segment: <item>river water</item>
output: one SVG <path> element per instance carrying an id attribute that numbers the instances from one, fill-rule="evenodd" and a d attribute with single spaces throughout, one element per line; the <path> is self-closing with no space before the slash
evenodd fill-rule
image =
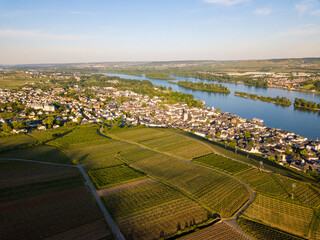
<path id="1" fill-rule="evenodd" d="M 224 86 L 228 87 L 231 92 L 229 95 L 218 93 L 213 93 L 202 91 L 189 89 L 170 83 L 166 80 L 156 79 L 151 79 L 147 78 L 143 75 L 142 77 L 122 74 L 113 74 L 105 73 L 109 76 L 115 76 L 126 79 L 147 80 L 151 81 L 154 85 L 170 87 L 175 91 L 191 94 L 196 98 L 205 101 L 207 107 L 221 108 L 221 111 L 230 113 L 247 119 L 251 119 L 255 117 L 264 120 L 264 126 L 286 130 L 314 140 L 318 138 L 320 139 L 320 112 L 306 111 L 301 111 L 294 109 L 293 103 L 295 98 L 303 98 L 309 101 L 320 102 L 320 95 L 304 92 L 292 91 L 276 88 L 260 88 L 241 84 L 229 83 L 220 83 Z M 293 104 L 289 107 L 285 107 L 271 103 L 242 98 L 234 95 L 234 91 L 245 92 L 258 95 L 274 97 L 278 96 L 282 97 L 286 97 L 290 99 Z M 170 76 L 178 80 L 198 82 L 200 81 L 210 83 L 214 83 L 211 81 L 207 81 L 194 78 L 188 78 L 177 76 Z"/>

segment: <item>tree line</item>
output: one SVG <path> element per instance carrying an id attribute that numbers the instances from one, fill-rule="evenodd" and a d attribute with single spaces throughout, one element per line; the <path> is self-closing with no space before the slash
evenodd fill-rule
<path id="1" fill-rule="evenodd" d="M 186 88 L 197 90 L 199 90 L 211 92 L 217 92 L 221 93 L 230 94 L 230 90 L 226 87 L 220 84 L 207 83 L 199 82 L 183 81 L 173 82 L 175 81 L 170 81 L 168 82 L 173 83 Z"/>
<path id="2" fill-rule="evenodd" d="M 271 97 L 259 96 L 255 94 L 251 94 L 243 92 L 235 92 L 235 95 L 238 96 L 246 98 L 249 98 L 254 100 L 258 100 L 266 102 L 271 102 L 278 105 L 289 106 L 291 105 L 291 100 L 285 97 L 280 97 L 278 96 L 274 98 Z"/>

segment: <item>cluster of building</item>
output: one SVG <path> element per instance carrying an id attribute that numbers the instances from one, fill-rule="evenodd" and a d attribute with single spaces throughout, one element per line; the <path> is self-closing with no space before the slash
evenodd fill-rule
<path id="1" fill-rule="evenodd" d="M 256 119 L 249 120 L 208 107 L 192 108 L 183 103 L 167 104 L 161 98 L 156 96 L 152 98 L 130 91 L 125 91 L 110 87 L 99 88 L 91 87 L 91 91 L 95 93 L 95 98 L 86 97 L 83 90 L 77 86 L 73 89 L 77 92 L 78 100 L 68 97 L 64 97 L 64 88 L 54 88 L 49 93 L 38 88 L 29 88 L 22 91 L 14 92 L 7 90 L 0 90 L 0 103 L 18 102 L 26 107 L 9 121 L 28 121 L 30 126 L 45 130 L 46 126 L 42 120 L 46 116 L 54 116 L 57 123 L 52 127 L 58 127 L 68 122 L 75 122 L 81 124 L 104 122 L 111 124 L 116 120 L 129 125 L 143 125 L 153 127 L 168 127 L 175 128 L 190 132 L 213 141 L 224 141 L 243 151 L 259 154 L 283 164 L 288 164 L 292 167 L 302 171 L 311 170 L 320 172 L 320 141 L 313 141 L 290 132 L 264 126 L 262 120 Z M 7 122 L 1 118 L 0 123 Z"/>
<path id="2" fill-rule="evenodd" d="M 313 81 L 318 81 L 320 80 L 320 76 L 317 74 L 313 73 L 299 72 L 285 73 L 265 72 L 242 72 L 244 73 L 236 72 L 227 72 L 226 74 L 230 76 L 239 77 L 244 77 L 242 76 L 250 77 L 254 79 L 263 79 L 268 82 L 268 87 L 281 88 L 289 89 L 294 90 L 305 90 L 302 83 L 306 81 L 312 80 Z M 226 73 L 208 72 L 199 72 L 202 73 L 211 74 L 213 75 L 222 76 Z M 315 92 L 315 90 L 312 91 Z"/>

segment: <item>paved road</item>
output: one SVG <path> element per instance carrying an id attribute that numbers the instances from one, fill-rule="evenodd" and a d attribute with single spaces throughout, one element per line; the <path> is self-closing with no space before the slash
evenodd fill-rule
<path id="1" fill-rule="evenodd" d="M 97 202 L 101 210 L 104 215 L 106 220 L 111 228 L 114 234 L 118 240 L 125 240 L 125 239 L 117 226 L 114 222 L 112 218 L 103 204 L 96 191 L 94 187 L 86 173 L 82 165 L 71 165 L 55 163 L 37 161 L 33 160 L 20 159 L 12 158 L 0 158 L 0 162 L 1 160 L 20 161 L 34 163 L 38 163 L 48 165 L 60 166 L 78 168 L 82 174 L 86 181 L 87 185 L 91 191 Z"/>
<path id="2" fill-rule="evenodd" d="M 97 193 L 94 187 L 86 173 L 82 166 L 78 166 L 88 185 L 97 202 L 112 230 L 118 240 L 123 240 L 125 239 L 117 226 L 108 212 L 100 198 Z"/>
<path id="3" fill-rule="evenodd" d="M 249 201 L 241 208 L 233 218 L 229 219 L 221 219 L 225 222 L 230 226 L 234 228 L 246 237 L 251 240 L 253 240 L 250 236 L 243 231 L 241 229 L 237 224 L 237 220 L 241 213 L 244 212 L 253 201 L 255 197 L 253 190 L 246 184 L 238 179 L 230 175 L 225 173 L 193 162 L 186 160 L 181 159 L 170 155 L 147 148 L 144 147 L 138 144 L 129 142 L 123 140 L 115 139 L 105 135 L 102 133 L 102 129 L 100 129 L 99 134 L 100 135 L 107 138 L 118 141 L 130 144 L 135 145 L 141 148 L 150 150 L 150 151 L 170 157 L 181 161 L 190 163 L 210 170 L 213 171 L 220 173 L 229 177 L 237 181 L 245 186 L 249 192 L 251 196 Z M 208 145 L 204 143 L 199 140 L 195 140 L 197 141 L 209 147 Z M 186 137 L 191 139 L 191 138 L 186 136 Z"/>

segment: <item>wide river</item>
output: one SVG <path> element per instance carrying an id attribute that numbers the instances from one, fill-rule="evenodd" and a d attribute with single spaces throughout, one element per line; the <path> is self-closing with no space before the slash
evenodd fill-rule
<path id="1" fill-rule="evenodd" d="M 320 139 L 320 112 L 302 111 L 296 110 L 293 105 L 295 98 L 303 98 L 309 101 L 320 102 L 320 95 L 305 92 L 291 91 L 275 88 L 258 88 L 253 86 L 249 86 L 241 84 L 227 83 L 220 83 L 229 88 L 231 92 L 229 95 L 218 93 L 213 93 L 202 91 L 189 89 L 170 83 L 166 80 L 145 78 L 144 74 L 142 77 L 120 74 L 113 74 L 105 73 L 109 76 L 115 76 L 126 79 L 147 80 L 158 86 L 172 87 L 173 90 L 194 95 L 195 98 L 205 101 L 207 107 L 221 108 L 222 112 L 230 112 L 230 113 L 247 119 L 251 119 L 255 117 L 264 120 L 264 126 L 286 130 L 314 140 L 318 138 Z M 285 107 L 266 102 L 238 97 L 234 95 L 234 91 L 245 92 L 265 96 L 277 97 L 277 96 L 290 98 L 292 104 L 290 107 Z M 204 81 L 202 82 L 214 83 L 211 81 L 200 80 L 195 78 L 188 78 L 177 76 L 170 76 L 179 80 L 186 80 L 195 82 Z"/>

